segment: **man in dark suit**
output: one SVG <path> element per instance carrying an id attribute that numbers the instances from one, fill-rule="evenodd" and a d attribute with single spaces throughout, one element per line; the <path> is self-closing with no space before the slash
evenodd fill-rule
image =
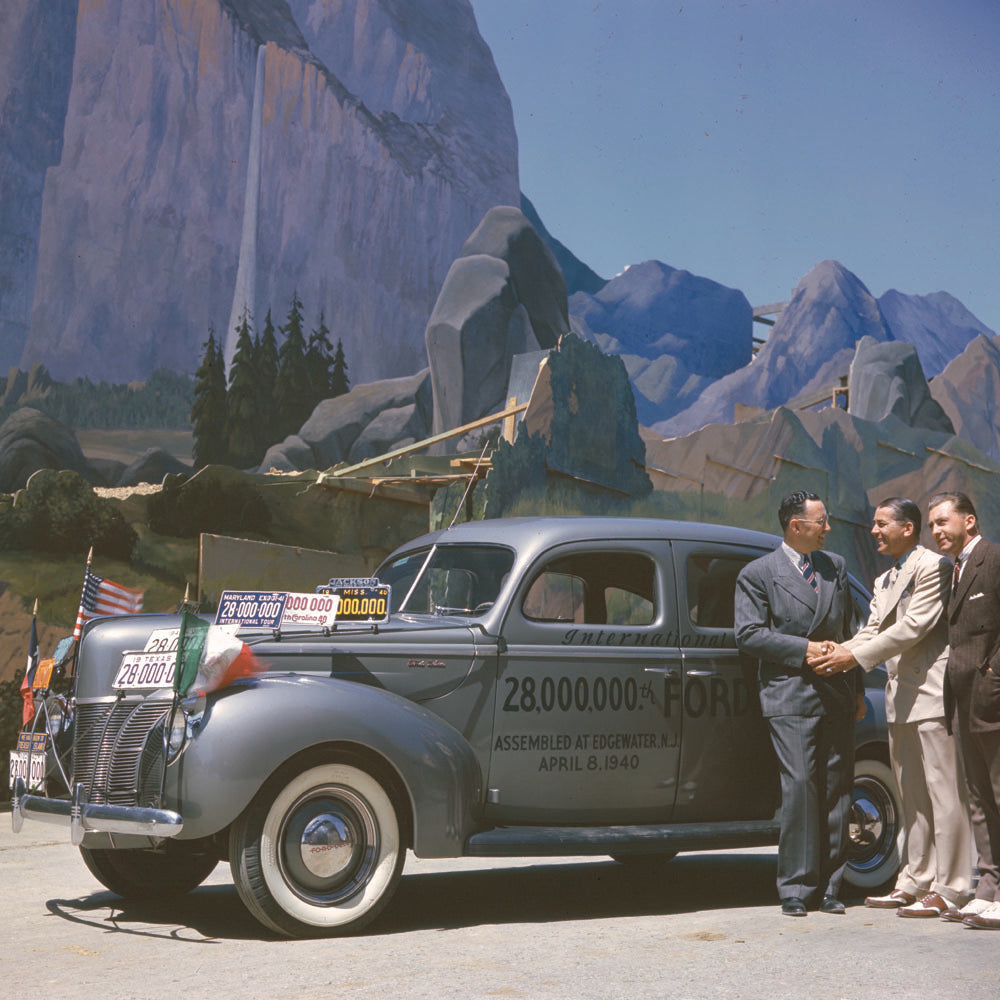
<path id="1" fill-rule="evenodd" d="M 979 879 L 975 898 L 961 908 L 946 909 L 941 918 L 979 929 L 1000 929 L 1000 547 L 980 536 L 975 508 L 968 496 L 958 492 L 936 494 L 929 502 L 929 528 L 940 551 L 955 561 L 954 583 L 947 608 L 949 651 L 944 690 L 945 710 L 952 731 L 956 733 L 965 771 L 973 833 L 978 855 Z"/>
<path id="2" fill-rule="evenodd" d="M 852 796 L 855 716 L 865 705 L 856 688 L 858 672 L 818 674 L 805 661 L 821 656 L 823 641 L 841 642 L 852 633 L 852 613 L 844 559 L 821 550 L 830 527 L 824 504 L 814 492 L 797 491 L 782 500 L 778 513 L 784 539 L 779 549 L 748 564 L 738 576 L 735 594 L 735 631 L 737 647 L 758 661 L 760 701 L 778 761 L 782 796 L 777 886 L 783 914 L 805 917 L 808 903 L 818 898 L 822 913 L 844 913 L 838 892 L 847 860 L 849 811 Z"/>

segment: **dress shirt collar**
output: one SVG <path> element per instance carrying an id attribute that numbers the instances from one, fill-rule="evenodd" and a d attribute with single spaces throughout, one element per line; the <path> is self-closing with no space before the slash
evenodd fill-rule
<path id="1" fill-rule="evenodd" d="M 981 539 L 982 536 L 977 534 L 970 539 L 959 555 L 957 561 L 963 566 L 975 546 Z"/>
<path id="2" fill-rule="evenodd" d="M 804 555 L 795 550 L 782 540 L 781 547 L 782 550 L 796 568 L 800 573 L 806 562 L 810 561 L 809 556 Z"/>

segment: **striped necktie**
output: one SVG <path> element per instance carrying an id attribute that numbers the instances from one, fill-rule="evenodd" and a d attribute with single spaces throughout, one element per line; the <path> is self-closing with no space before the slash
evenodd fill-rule
<path id="1" fill-rule="evenodd" d="M 814 591 L 818 593 L 818 583 L 815 576 L 811 560 L 809 556 L 805 556 L 805 560 L 801 568 L 801 572 Z"/>

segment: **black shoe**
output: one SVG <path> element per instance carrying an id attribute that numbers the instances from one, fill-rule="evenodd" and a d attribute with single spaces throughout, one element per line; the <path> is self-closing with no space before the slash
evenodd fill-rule
<path id="1" fill-rule="evenodd" d="M 818 909 L 822 912 L 832 914 L 845 914 L 845 904 L 834 896 L 825 895 Z"/>
<path id="2" fill-rule="evenodd" d="M 792 898 L 785 898 L 781 900 L 781 914 L 796 917 L 807 916 L 807 909 L 804 901 L 798 898 L 790 897 Z"/>

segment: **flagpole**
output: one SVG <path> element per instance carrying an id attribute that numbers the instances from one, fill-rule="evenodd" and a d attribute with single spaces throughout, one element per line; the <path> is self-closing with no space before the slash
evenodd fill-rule
<path id="1" fill-rule="evenodd" d="M 25 672 L 20 687 L 20 693 L 22 697 L 22 730 L 26 731 L 28 725 L 32 723 L 36 714 L 34 700 L 34 677 L 38 662 L 37 621 L 38 600 L 36 596 L 34 604 L 28 644 L 29 648 L 25 668 Z"/>
<path id="2" fill-rule="evenodd" d="M 74 641 L 79 640 L 83 625 L 82 618 L 87 582 L 89 578 L 93 557 L 93 546 L 90 546 L 86 562 L 84 581 L 81 591 L 81 595 L 76 622 L 74 628 L 73 637 Z"/>

